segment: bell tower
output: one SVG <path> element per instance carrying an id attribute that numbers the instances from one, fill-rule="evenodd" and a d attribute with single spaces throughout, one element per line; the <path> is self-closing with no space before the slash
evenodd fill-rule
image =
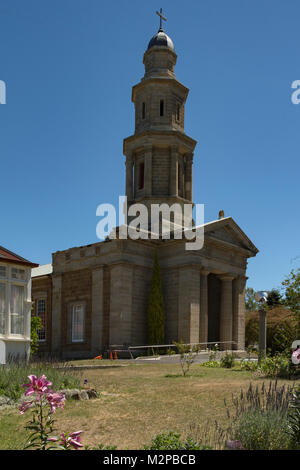
<path id="1" fill-rule="evenodd" d="M 123 150 L 126 158 L 126 193 L 129 206 L 134 203 L 144 203 L 150 210 L 150 205 L 166 203 L 170 205 L 177 203 L 181 205 L 193 202 L 193 158 L 196 141 L 186 135 L 184 129 L 185 104 L 189 90 L 177 80 L 174 70 L 177 58 L 172 40 L 163 30 L 162 23 L 162 10 L 159 14 L 160 18 L 160 28 L 150 41 L 143 58 L 145 73 L 141 81 L 132 88 L 132 101 L 135 107 L 135 133 L 124 140 Z"/>

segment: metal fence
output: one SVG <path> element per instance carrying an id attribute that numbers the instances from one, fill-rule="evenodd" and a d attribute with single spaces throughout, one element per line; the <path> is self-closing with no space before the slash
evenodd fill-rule
<path id="1" fill-rule="evenodd" d="M 227 345 L 231 347 L 237 343 L 233 341 L 218 342 L 214 341 L 216 342 L 194 343 L 182 343 L 183 346 L 190 346 L 191 351 L 193 347 L 197 346 L 202 351 L 206 351 L 213 348 L 214 346 L 218 345 L 219 350 L 221 350 L 221 346 L 222 347 Z M 155 345 L 133 346 L 128 346 L 128 351 L 132 359 L 134 359 L 132 352 L 133 351 L 144 350 L 148 351 L 151 350 L 153 357 L 155 354 L 155 349 L 157 350 L 161 350 L 166 348 L 170 349 L 173 348 L 177 348 L 176 344 L 169 344 L 165 345 Z M 113 350 L 113 346 L 111 349 Z M 124 349 L 121 351 L 125 351 Z M 203 348 L 200 347 L 203 346 Z"/>

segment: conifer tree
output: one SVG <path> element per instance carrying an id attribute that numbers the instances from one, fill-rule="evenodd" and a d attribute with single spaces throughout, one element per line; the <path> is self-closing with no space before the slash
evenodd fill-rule
<path id="1" fill-rule="evenodd" d="M 148 344 L 164 344 L 164 301 L 163 297 L 161 275 L 157 252 L 155 252 L 153 272 L 152 279 L 151 289 L 149 299 L 147 316 L 148 326 Z"/>

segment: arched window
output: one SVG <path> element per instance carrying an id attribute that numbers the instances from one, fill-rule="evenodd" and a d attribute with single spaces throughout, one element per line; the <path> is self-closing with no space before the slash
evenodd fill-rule
<path id="1" fill-rule="evenodd" d="M 164 116 L 164 100 L 160 100 L 160 116 Z"/>
<path id="2" fill-rule="evenodd" d="M 146 105 L 144 101 L 142 104 L 142 119 L 145 119 L 146 111 Z"/>

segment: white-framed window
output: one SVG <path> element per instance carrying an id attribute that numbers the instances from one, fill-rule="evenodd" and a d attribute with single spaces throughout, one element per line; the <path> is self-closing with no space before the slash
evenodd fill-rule
<path id="1" fill-rule="evenodd" d="M 0 265 L 0 277 L 1 279 L 5 279 L 7 276 L 7 271 L 6 266 Z"/>
<path id="2" fill-rule="evenodd" d="M 6 284 L 2 282 L 1 284 L 0 282 L 0 334 L 4 335 L 5 333 L 5 327 L 6 307 Z"/>
<path id="3" fill-rule="evenodd" d="M 30 280 L 30 270 L 21 266 L 21 267 L 5 263 L 0 260 L 0 336 L 29 336 L 30 332 L 30 328 L 28 318 L 30 311 L 30 307 L 27 301 L 27 297 Z"/>
<path id="4" fill-rule="evenodd" d="M 21 285 L 12 284 L 10 291 L 10 333 L 14 335 L 24 335 L 25 329 L 24 307 L 25 295 L 25 286 Z"/>
<path id="5" fill-rule="evenodd" d="M 71 338 L 73 343 L 78 342 L 83 342 L 85 338 L 84 339 L 85 319 L 85 307 L 84 303 L 75 303 L 72 305 L 71 316 Z"/>
<path id="6" fill-rule="evenodd" d="M 37 331 L 38 335 L 38 341 L 41 342 L 45 342 L 46 340 L 46 313 L 47 315 L 46 308 L 46 299 L 42 298 L 44 299 L 37 299 L 36 302 L 36 316 L 37 316 L 41 319 L 42 327 Z"/>
<path id="7" fill-rule="evenodd" d="M 21 280 L 25 280 L 25 270 L 23 269 L 16 268 L 12 268 L 11 271 L 11 277 L 12 279 Z"/>

